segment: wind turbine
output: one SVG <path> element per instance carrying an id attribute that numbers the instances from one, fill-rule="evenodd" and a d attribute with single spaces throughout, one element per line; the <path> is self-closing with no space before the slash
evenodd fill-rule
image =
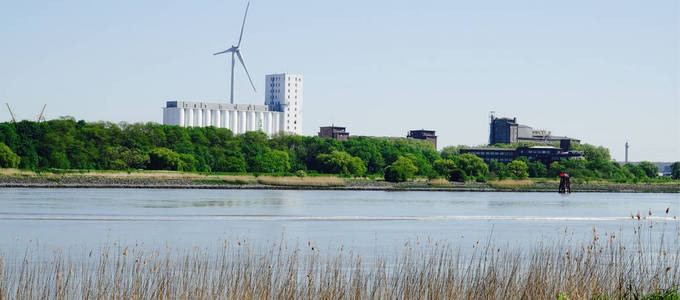
<path id="1" fill-rule="evenodd" d="M 255 92 L 257 92 L 246 66 L 244 60 L 240 47 L 242 40 L 244 29 L 244 27 L 250 2 L 248 2 L 245 12 L 241 30 L 238 42 L 234 47 L 234 45 L 230 48 L 221 52 L 215 53 L 212 55 L 217 55 L 225 53 L 231 53 L 231 80 L 230 99 L 232 105 L 234 102 L 234 76 L 235 60 L 237 56 L 242 65 Z"/>

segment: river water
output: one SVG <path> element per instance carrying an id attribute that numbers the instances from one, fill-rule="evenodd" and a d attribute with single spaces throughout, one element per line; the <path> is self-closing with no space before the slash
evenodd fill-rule
<path id="1" fill-rule="evenodd" d="M 551 193 L 420 192 L 258 190 L 170 190 L 148 189 L 0 189 L 0 250 L 6 252 L 21 251 L 38 240 L 41 247 L 92 248 L 111 242 L 148 247 L 206 247 L 226 241 L 247 239 L 250 244 L 267 244 L 283 240 L 305 244 L 309 242 L 331 249 L 343 247 L 374 253 L 390 253 L 408 241 L 428 239 L 462 245 L 471 245 L 480 240 L 491 240 L 496 244 L 517 247 L 530 247 L 540 241 L 568 238 L 573 241 L 592 239 L 593 227 L 599 232 L 618 232 L 632 235 L 632 228 L 643 222 L 654 222 L 653 233 L 677 235 L 680 211 L 680 194 L 578 193 L 567 195 Z M 644 220 L 631 219 L 639 213 Z"/>

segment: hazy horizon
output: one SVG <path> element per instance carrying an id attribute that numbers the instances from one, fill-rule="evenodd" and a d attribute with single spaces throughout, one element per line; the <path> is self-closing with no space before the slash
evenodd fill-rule
<path id="1" fill-rule="evenodd" d="M 439 148 L 449 145 L 479 145 L 488 142 L 488 111 L 496 111 L 498 116 L 517 117 L 519 123 L 609 148 L 613 159 L 623 162 L 626 139 L 630 144 L 629 161 L 679 161 L 680 153 L 680 3 L 670 0 L 648 3 L 632 1 L 580 1 L 561 3 L 487 1 L 483 3 L 428 1 L 323 2 L 298 0 L 282 2 L 252 1 L 241 49 L 259 93 L 254 94 L 241 67 L 236 70 L 236 103 L 263 104 L 265 74 L 286 72 L 304 75 L 303 135 L 315 135 L 321 125 L 345 126 L 351 135 L 405 136 L 409 129 L 436 129 Z M 211 56 L 235 44 L 247 1 L 166 3 L 162 1 L 93 3 L 83 1 L 49 2 L 0 2 L 0 83 L 0 122 L 10 119 L 3 102 L 8 102 L 20 118 L 34 119 L 45 102 L 47 119 L 68 115 L 89 121 L 162 122 L 162 106 L 169 100 L 228 102 L 228 56 Z"/>

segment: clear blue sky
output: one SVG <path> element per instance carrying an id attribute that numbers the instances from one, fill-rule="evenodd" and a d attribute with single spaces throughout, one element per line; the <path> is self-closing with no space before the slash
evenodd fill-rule
<path id="1" fill-rule="evenodd" d="M 677 0 L 641 1 L 394 1 L 323 1 L 303 0 L 273 1 L 253 0 L 242 47 L 249 69 L 260 92 L 254 95 L 241 68 L 236 71 L 237 102 L 262 104 L 265 74 L 284 72 L 302 73 L 305 79 L 304 134 L 315 135 L 321 125 L 335 124 L 347 126 L 352 135 L 404 136 L 409 129 L 436 129 L 440 146 L 461 144 L 474 145 L 487 143 L 489 110 L 517 117 L 520 123 L 579 138 L 585 142 L 610 148 L 614 158 L 622 161 L 625 140 L 631 141 L 630 160 L 680 161 L 680 7 Z M 35 118 L 42 103 L 47 103 L 47 118 L 69 115 L 90 121 L 161 122 L 165 100 L 227 101 L 228 57 L 211 56 L 236 42 L 246 0 L 231 1 L 0 1 L 0 102 L 9 102 L 22 118 Z M 0 121 L 10 119 L 3 106 Z"/>

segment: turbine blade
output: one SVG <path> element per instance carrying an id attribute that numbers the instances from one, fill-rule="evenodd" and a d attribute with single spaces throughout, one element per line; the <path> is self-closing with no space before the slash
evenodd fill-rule
<path id="1" fill-rule="evenodd" d="M 225 50 L 221 52 L 214 53 L 213 55 L 217 55 L 230 52 L 233 52 L 233 49 L 230 48 L 230 49 Z"/>
<path id="2" fill-rule="evenodd" d="M 248 10 L 250 3 L 250 1 L 249 1 L 246 8 L 243 21 L 241 30 L 240 35 L 237 46 L 238 48 L 240 45 L 242 40 L 244 29 L 246 19 Z"/>
<path id="3" fill-rule="evenodd" d="M 244 59 L 241 53 L 241 51 L 236 51 L 238 58 L 244 68 L 245 71 L 252 86 L 254 91 L 257 92 L 253 82 L 245 64 Z"/>

